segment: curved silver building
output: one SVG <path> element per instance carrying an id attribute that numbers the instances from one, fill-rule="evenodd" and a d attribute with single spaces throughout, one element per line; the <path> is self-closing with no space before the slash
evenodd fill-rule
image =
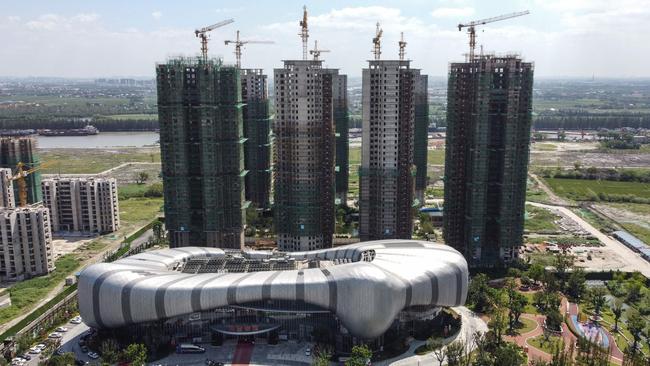
<path id="1" fill-rule="evenodd" d="M 215 315 L 234 311 L 241 308 L 257 309 L 264 307 L 275 315 L 284 311 L 283 306 L 298 303 L 310 308 L 305 313 L 321 312 L 333 315 L 340 327 L 353 336 L 368 339 L 379 337 L 399 318 L 409 317 L 415 311 L 427 312 L 442 306 L 464 305 L 468 287 L 468 265 L 460 253 L 449 246 L 413 240 L 381 240 L 315 251 L 286 253 L 253 251 L 243 252 L 230 252 L 214 248 L 188 247 L 150 251 L 113 262 L 90 265 L 80 273 L 78 285 L 79 307 L 82 317 L 88 325 L 99 328 L 115 328 L 161 321 L 174 317 L 201 318 L 201 314 Z M 274 322 L 267 319 L 261 321 L 259 316 L 245 318 L 247 323 L 266 324 L 237 328 L 232 320 L 211 320 L 211 328 L 222 334 L 248 333 L 277 328 Z"/>

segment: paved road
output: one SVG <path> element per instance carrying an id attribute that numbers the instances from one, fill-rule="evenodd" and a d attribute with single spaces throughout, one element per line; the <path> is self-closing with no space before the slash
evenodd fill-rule
<path id="1" fill-rule="evenodd" d="M 600 249 L 614 253 L 619 257 L 623 263 L 622 267 L 617 269 L 628 272 L 639 271 L 650 279 L 650 263 L 644 259 L 637 253 L 615 239 L 604 234 L 566 207 L 550 205 L 533 202 L 527 202 L 534 206 L 558 211 L 558 212 L 576 222 L 583 229 L 601 241 L 605 246 Z M 597 270 L 603 270 L 603 268 L 594 268 L 588 267 L 588 269 Z"/>
<path id="2" fill-rule="evenodd" d="M 81 352 L 78 343 L 80 336 L 88 330 L 88 326 L 83 323 L 79 324 L 68 323 L 63 326 L 69 329 L 67 332 L 63 333 L 63 336 L 61 340 L 61 348 L 66 352 L 75 352 L 77 358 L 86 361 L 91 361 L 86 355 Z M 40 361 L 40 355 L 32 355 L 32 360 L 28 361 L 27 366 L 37 366 Z"/>

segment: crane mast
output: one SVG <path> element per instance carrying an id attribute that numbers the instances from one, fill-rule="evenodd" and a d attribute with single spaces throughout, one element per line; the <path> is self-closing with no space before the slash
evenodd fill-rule
<path id="1" fill-rule="evenodd" d="M 522 12 L 517 12 L 479 20 L 474 21 L 464 24 L 458 24 L 458 30 L 462 31 L 463 28 L 467 28 L 467 33 L 469 36 L 469 60 L 470 62 L 474 60 L 476 43 L 476 27 L 481 25 L 513 18 L 529 14 L 530 12 L 527 10 Z"/>
<path id="2" fill-rule="evenodd" d="M 331 52 L 329 51 L 331 50 L 323 50 L 318 48 L 318 41 L 316 40 L 314 44 L 314 49 L 310 50 L 309 52 L 312 56 L 313 54 L 313 60 L 315 61 L 319 61 L 319 57 L 321 53 Z"/>
<path id="3" fill-rule="evenodd" d="M 381 39 L 383 32 L 384 31 L 380 28 L 380 24 L 378 21 L 376 24 L 376 32 L 375 36 L 372 40 L 373 44 L 373 51 L 375 61 L 380 59 L 381 51 Z"/>
<path id="4" fill-rule="evenodd" d="M 236 32 L 236 36 L 235 40 L 228 40 L 224 41 L 225 46 L 231 43 L 235 44 L 235 48 L 236 64 L 237 68 L 241 68 L 241 61 L 242 49 L 245 44 L 271 44 L 275 42 L 271 41 L 266 41 L 244 40 L 240 40 L 240 32 L 238 29 Z"/>
<path id="5" fill-rule="evenodd" d="M 302 44 L 303 60 L 307 60 L 308 58 L 308 40 L 309 36 L 308 31 L 308 25 L 307 21 L 308 15 L 306 6 L 303 6 L 303 17 L 299 24 L 301 27 L 301 31 L 299 34 L 302 40 Z"/>
<path id="6" fill-rule="evenodd" d="M 217 28 L 219 28 L 234 22 L 234 19 L 228 19 L 218 23 L 205 27 L 195 30 L 195 36 L 201 40 L 201 53 L 203 61 L 207 61 L 208 41 L 209 37 L 207 33 Z"/>
<path id="7" fill-rule="evenodd" d="M 401 34 L 400 41 L 398 42 L 399 48 L 399 58 L 400 60 L 404 60 L 405 54 L 405 48 L 407 44 L 408 43 L 404 41 L 404 34 L 402 31 Z"/>
<path id="8" fill-rule="evenodd" d="M 26 177 L 36 172 L 51 164 L 45 163 L 27 170 L 25 168 L 26 164 L 22 162 L 18 162 L 16 168 L 16 174 L 10 177 L 5 178 L 8 181 L 16 181 L 18 186 L 19 200 L 19 206 L 24 208 L 27 204 L 27 190 Z"/>

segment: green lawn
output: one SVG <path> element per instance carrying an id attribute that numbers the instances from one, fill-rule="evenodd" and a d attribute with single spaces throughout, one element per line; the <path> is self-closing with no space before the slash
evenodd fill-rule
<path id="1" fill-rule="evenodd" d="M 530 345 L 547 353 L 552 354 L 555 349 L 560 345 L 562 341 L 560 337 L 555 336 L 551 336 L 547 342 L 545 339 L 543 334 L 534 338 L 528 339 L 527 342 Z"/>
<path id="2" fill-rule="evenodd" d="M 628 203 L 609 203 L 606 205 L 623 210 L 629 211 L 637 214 L 646 215 L 650 216 L 650 205 L 646 204 Z"/>
<path id="3" fill-rule="evenodd" d="M 537 322 L 533 320 L 521 317 L 516 327 L 517 331 L 517 333 L 521 334 L 525 334 L 532 331 L 533 330 L 537 327 Z"/>
<path id="4" fill-rule="evenodd" d="M 524 313 L 533 314 L 537 315 L 540 314 L 537 308 L 533 305 L 534 301 L 534 293 L 530 292 L 521 292 L 521 294 L 527 298 L 528 302 L 528 303 L 524 309 Z M 521 318 L 519 319 L 521 320 L 525 320 L 527 319 Z"/>
<path id="5" fill-rule="evenodd" d="M 556 151 L 557 149 L 557 145 L 550 143 L 538 143 L 531 145 L 531 146 L 533 150 L 548 151 Z"/>
<path id="6" fill-rule="evenodd" d="M 546 209 L 537 207 L 530 205 L 526 205 L 525 224 L 525 230 L 532 232 L 555 232 L 561 229 L 553 222 L 561 217 Z"/>
<path id="7" fill-rule="evenodd" d="M 650 184 L 637 182 L 624 182 L 614 181 L 592 180 L 571 179 L 549 178 L 544 178 L 553 191 L 559 195 L 576 200 L 586 200 L 590 195 L 602 193 L 607 194 L 628 195 L 632 195 L 643 198 L 650 198 Z"/>
<path id="8" fill-rule="evenodd" d="M 76 270 L 79 265 L 79 262 L 74 255 L 65 255 L 56 260 L 55 264 L 56 269 L 48 275 L 34 278 L 17 283 L 8 290 L 10 292 L 12 304 L 8 307 L 0 310 L 0 325 L 19 315 L 26 313 L 30 307 L 34 306 L 36 302 L 42 299 L 57 285 Z"/>
<path id="9" fill-rule="evenodd" d="M 146 192 L 150 185 L 144 184 L 140 184 L 133 183 L 129 184 L 125 184 L 119 185 L 118 189 L 118 193 L 120 198 L 120 202 L 125 199 L 128 199 L 132 197 L 142 197 L 145 191 Z"/>
<path id="10" fill-rule="evenodd" d="M 438 149 L 436 150 L 428 150 L 427 165 L 444 165 L 445 155 L 445 149 Z M 349 163 L 352 167 L 352 165 L 361 165 L 361 147 L 349 147 Z"/>
<path id="11" fill-rule="evenodd" d="M 120 114 L 118 115 L 112 115 L 104 116 L 104 117 L 115 120 L 157 120 L 159 115 L 155 114 Z"/>
<path id="12" fill-rule="evenodd" d="M 160 162 L 160 153 L 159 149 L 145 149 L 121 148 L 108 151 L 104 149 L 49 149 L 41 151 L 40 155 L 43 162 L 49 165 L 40 172 L 48 174 L 89 174 L 98 173 L 119 165 L 126 162 Z"/>
<path id="13" fill-rule="evenodd" d="M 127 222 L 148 221 L 152 220 L 160 211 L 163 204 L 163 198 L 131 198 L 119 202 L 120 210 L 120 219 Z"/>

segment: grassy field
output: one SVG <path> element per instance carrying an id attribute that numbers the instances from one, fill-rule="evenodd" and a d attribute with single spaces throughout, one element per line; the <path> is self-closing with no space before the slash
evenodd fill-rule
<path id="1" fill-rule="evenodd" d="M 650 205 L 646 204 L 628 203 L 609 203 L 606 205 L 623 210 L 629 211 L 637 214 L 650 216 Z"/>
<path id="2" fill-rule="evenodd" d="M 632 195 L 643 198 L 650 198 L 650 185 L 646 183 L 593 180 L 567 179 L 550 178 L 544 178 L 553 191 L 559 195 L 576 200 L 586 200 L 590 195 L 602 193 L 607 194 L 628 195 Z"/>
<path id="3" fill-rule="evenodd" d="M 92 174 L 101 172 L 126 162 L 160 162 L 160 152 L 158 148 L 144 149 L 146 148 L 117 148 L 108 150 L 104 149 L 52 149 L 42 150 L 40 154 L 42 161 L 49 165 L 40 172 L 48 174 Z"/>
<path id="4" fill-rule="evenodd" d="M 551 336 L 548 342 L 544 339 L 544 335 L 541 335 L 534 338 L 527 340 L 527 343 L 534 347 L 543 351 L 547 353 L 552 354 L 555 349 L 562 343 L 561 338 L 556 336 Z"/>
<path id="5" fill-rule="evenodd" d="M 104 116 L 104 117 L 115 120 L 157 120 L 159 115 L 155 114 L 120 114 L 118 115 L 112 115 Z"/>
<path id="6" fill-rule="evenodd" d="M 561 217 L 555 214 L 548 210 L 530 205 L 526 205 L 525 226 L 525 230 L 532 232 L 554 232 L 561 229 L 553 222 Z"/>
<path id="7" fill-rule="evenodd" d="M 428 165 L 444 165 L 445 155 L 445 149 L 438 149 L 436 150 L 428 150 L 428 156 L 427 161 Z M 361 147 L 350 147 L 349 152 L 349 163 L 352 167 L 352 165 L 361 165 Z"/>
<path id="8" fill-rule="evenodd" d="M 537 144 L 531 145 L 531 149 L 535 150 L 544 151 L 556 151 L 557 149 L 557 145 L 550 143 L 535 143 Z"/>
<path id="9" fill-rule="evenodd" d="M 119 202 L 120 208 L 120 219 L 127 222 L 149 221 L 154 218 L 161 209 L 163 202 L 163 198 L 131 198 Z"/>
<path id="10" fill-rule="evenodd" d="M 56 269 L 48 275 L 34 278 L 17 283 L 9 289 L 12 302 L 11 306 L 0 310 L 0 324 L 3 324 L 17 316 L 21 315 L 38 301 L 44 298 L 53 289 L 79 266 L 79 262 L 74 255 L 65 255 L 56 260 L 55 264 Z"/>
<path id="11" fill-rule="evenodd" d="M 533 320 L 521 317 L 519 320 L 519 325 L 518 323 L 516 327 L 519 334 L 525 334 L 533 330 L 537 327 L 537 323 Z"/>

